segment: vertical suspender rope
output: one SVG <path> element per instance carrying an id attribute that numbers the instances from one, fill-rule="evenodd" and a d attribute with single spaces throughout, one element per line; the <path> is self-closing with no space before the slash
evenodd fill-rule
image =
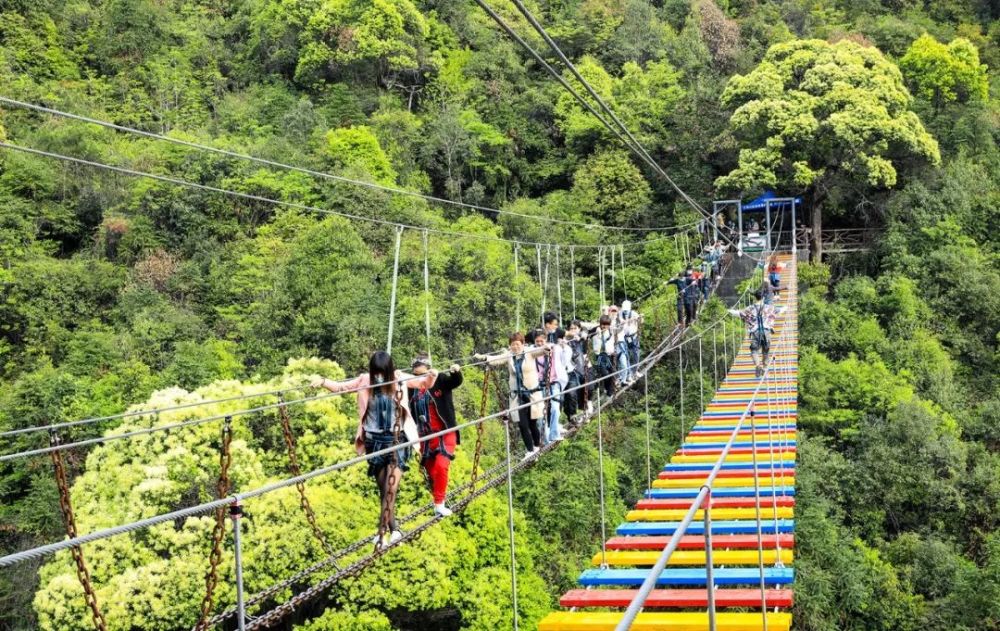
<path id="1" fill-rule="evenodd" d="M 717 329 L 714 325 L 712 329 L 713 339 L 713 354 L 712 358 L 713 366 L 713 381 L 714 389 L 718 390 L 719 386 L 718 375 L 717 346 Z"/>
<path id="2" fill-rule="evenodd" d="M 722 335 L 723 339 L 724 363 L 723 367 L 725 372 L 728 376 L 729 365 L 728 352 L 728 340 L 727 321 L 723 319 L 723 328 Z"/>
<path id="3" fill-rule="evenodd" d="M 684 404 L 684 382 L 683 349 L 683 344 L 678 344 L 679 389 L 680 393 L 679 400 L 680 437 L 680 445 L 684 444 L 685 435 Z"/>
<path id="4" fill-rule="evenodd" d="M 648 378 L 651 365 L 643 371 L 644 385 L 644 400 L 646 420 L 646 455 L 647 483 L 648 487 L 652 487 L 651 462 L 651 420 L 649 408 Z"/>
<path id="5" fill-rule="evenodd" d="M 575 284 L 575 254 L 574 247 L 570 245 L 571 265 L 571 289 L 572 311 L 574 321 L 577 317 L 576 297 Z"/>
<path id="6" fill-rule="evenodd" d="M 404 228 L 401 226 L 397 226 L 396 231 L 395 250 L 390 309 L 387 338 L 386 352 L 391 354 L 392 350 L 397 291 L 401 240 Z"/>
<path id="7" fill-rule="evenodd" d="M 606 304 L 605 299 L 605 286 L 604 263 L 604 248 L 600 246 L 597 250 L 598 264 L 599 286 L 601 298 L 601 305 Z"/>
<path id="8" fill-rule="evenodd" d="M 611 246 L 611 294 L 608 298 L 608 304 L 611 305 L 615 304 L 615 246 Z"/>
<path id="9" fill-rule="evenodd" d="M 424 277 L 425 311 L 425 324 L 427 343 L 427 351 L 428 359 L 431 359 L 431 327 L 430 306 L 431 296 L 429 286 L 429 254 L 428 231 L 424 230 L 423 235 L 424 257 L 424 268 L 423 273 Z"/>
<path id="10" fill-rule="evenodd" d="M 536 243 L 536 257 L 537 273 L 541 294 L 540 313 L 539 322 L 540 324 L 545 308 L 545 290 L 542 265 L 541 252 L 541 245 Z"/>
<path id="11" fill-rule="evenodd" d="M 599 485 L 601 520 L 601 527 L 602 555 L 601 568 L 607 568 L 607 564 L 606 555 L 607 551 L 606 544 L 606 520 L 605 499 L 603 434 L 602 411 L 601 391 L 605 384 L 599 383 L 597 386 L 597 409 L 598 431 L 599 463 Z"/>
<path id="12" fill-rule="evenodd" d="M 513 418 L 508 417 L 504 433 L 506 442 L 508 520 L 510 552 L 511 588 L 512 598 L 513 630 L 519 631 L 517 586 L 516 551 L 513 508 L 512 475 L 513 463 L 511 453 L 511 435 Z"/>
<path id="13" fill-rule="evenodd" d="M 559 246 L 556 244 L 555 251 L 556 273 L 556 288 L 557 298 L 558 314 L 560 326 L 563 326 L 563 314 L 561 288 L 561 274 L 560 263 Z"/>
<path id="14" fill-rule="evenodd" d="M 628 300 L 628 283 L 625 282 L 625 245 L 624 243 L 619 246 L 621 248 L 618 252 L 618 263 L 622 269 L 622 293 L 625 297 L 625 300 Z"/>
<path id="15" fill-rule="evenodd" d="M 516 323 L 515 328 L 517 331 L 521 331 L 521 293 L 518 287 L 519 283 L 519 244 L 515 242 L 514 247 L 514 290 L 516 297 L 516 310 L 515 319 Z"/>
<path id="16" fill-rule="evenodd" d="M 700 401 L 700 408 L 703 413 L 705 409 L 704 402 L 704 381 L 702 340 L 702 336 L 698 336 L 699 378 L 699 383 L 700 387 L 699 391 Z"/>

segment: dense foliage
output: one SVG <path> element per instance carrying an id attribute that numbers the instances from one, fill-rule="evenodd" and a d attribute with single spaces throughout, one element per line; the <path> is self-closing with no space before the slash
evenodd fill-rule
<path id="1" fill-rule="evenodd" d="M 0 160 L 0 431 L 126 410 L 301 386 L 317 371 L 333 377 L 360 372 L 369 353 L 385 345 L 396 231 L 370 218 L 426 226 L 430 295 L 423 294 L 424 233 L 403 233 L 394 352 L 401 362 L 428 345 L 436 358 L 458 358 L 499 346 L 515 321 L 532 322 L 545 304 L 592 317 L 601 301 L 647 294 L 647 348 L 671 316 L 674 294 L 657 289 L 680 265 L 684 240 L 585 228 L 547 219 L 642 228 L 685 224 L 694 218 L 667 184 L 627 152 L 472 3 L 457 0 L 0 0 L 0 95 L 364 181 L 519 213 L 499 216 L 236 160 L 9 106 L 0 110 L 0 140 L 237 191 L 240 199 L 3 150 Z M 816 225 L 878 229 L 876 249 L 801 269 L 801 421 L 795 621 L 799 629 L 988 629 L 1000 627 L 1000 392 L 997 379 L 1000 338 L 1000 162 L 996 67 L 1000 66 L 1000 12 L 984 0 L 627 0 L 528 2 L 585 76 L 685 190 L 704 203 L 722 193 L 750 197 L 764 188 L 805 196 Z M 505 496 L 489 493 L 463 513 L 386 558 L 360 579 L 343 582 L 297 622 L 305 629 L 496 629 L 511 625 Z M 530 628 L 586 565 L 601 533 L 594 427 L 515 482 L 521 622 Z M 218 423 L 67 454 L 81 532 L 210 499 L 218 464 Z M 100 600 L 114 629 L 190 629 L 200 601 L 212 521 L 206 516 L 85 547 Z M 89 622 L 68 554 L 0 573 L 0 629 L 86 629 Z M 290 489 L 248 504 L 248 587 L 257 589 L 322 556 Z M 0 550 L 22 550 L 64 535 L 50 462 L 37 458 L 0 464 Z M 631 396 L 604 426 L 611 524 L 646 483 L 644 406 Z M 356 467 L 308 485 L 321 527 L 338 545 L 371 529 L 376 511 L 370 480 Z M 291 408 L 304 468 L 331 463 L 350 454 L 351 400 L 339 398 Z M 247 489 L 288 475 L 274 411 L 235 421 L 234 482 Z M 675 445 L 680 428 L 675 358 L 649 380 L 654 464 Z M 230 411 L 235 402 L 69 429 L 63 440 Z M 595 244 L 628 241 L 604 296 L 598 290 Z M 472 369 L 458 399 L 464 418 L 477 416 L 479 376 Z M 404 509 L 428 500 L 415 470 L 402 485 Z M 497 0 L 497 10 L 535 45 L 544 46 L 510 4 Z M 689 362 L 685 406 L 689 424 L 700 402 L 696 367 Z M 577 248 L 516 248 L 499 238 L 577 244 Z M 470 473 L 471 431 L 454 465 L 456 480 Z M 490 426 L 486 460 L 493 464 L 503 451 L 502 433 Z M 45 444 L 33 436 L 3 440 L 3 453 Z M 434 315 L 431 341 L 424 338 L 424 304 Z M 548 286 L 539 287 L 538 259 L 551 269 Z M 231 582 L 224 581 L 218 599 L 232 601 Z"/>

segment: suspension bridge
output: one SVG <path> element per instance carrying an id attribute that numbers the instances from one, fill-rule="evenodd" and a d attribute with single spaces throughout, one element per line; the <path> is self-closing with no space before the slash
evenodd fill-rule
<path id="1" fill-rule="evenodd" d="M 580 587 L 563 594 L 559 604 L 568 610 L 550 614 L 539 625 L 540 631 L 594 631 L 624 629 L 682 631 L 707 629 L 733 631 L 790 630 L 791 614 L 781 611 L 791 608 L 793 583 L 797 376 L 796 293 L 789 289 L 778 302 L 786 308 L 778 325 L 770 362 L 763 377 L 756 377 L 748 342 L 742 345 L 724 381 L 697 423 L 617 531 L 617 536 L 606 540 L 591 561 L 594 567 L 579 576 Z M 787 287 L 795 288 L 795 263 L 786 257 Z M 745 609 L 759 609 L 759 613 L 745 613 Z"/>

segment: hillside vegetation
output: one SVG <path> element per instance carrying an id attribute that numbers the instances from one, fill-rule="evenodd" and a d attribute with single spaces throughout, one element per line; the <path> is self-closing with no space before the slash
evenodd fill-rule
<path id="1" fill-rule="evenodd" d="M 317 372 L 332 378 L 361 373 L 371 352 L 385 346 L 396 230 L 385 222 L 420 226 L 403 232 L 393 353 L 401 364 L 428 345 L 439 363 L 502 347 L 518 319 L 527 327 L 546 305 L 591 318 L 604 300 L 643 296 L 645 349 L 672 323 L 674 293 L 660 284 L 684 264 L 683 239 L 648 229 L 689 224 L 699 218 L 667 183 L 622 146 L 473 2 L 460 0 L 0 0 L 0 95 L 183 140 L 466 204 L 450 205 L 226 157 L 0 103 L 0 141 L 235 191 L 239 198 L 0 148 L 0 431 L 244 394 L 260 397 L 67 429 L 63 441 L 236 410 L 278 388 L 303 388 Z M 986 0 L 534 0 L 527 3 L 590 82 L 677 183 L 701 203 L 770 190 L 804 197 L 808 225 L 877 230 L 873 250 L 801 265 L 799 458 L 794 626 L 803 631 L 1000 630 L 1000 237 L 1000 8 Z M 511 628 L 506 493 L 492 492 L 299 613 L 286 628 L 346 631 Z M 589 562 L 601 533 L 595 428 L 588 427 L 514 482 L 521 628 L 532 628 Z M 213 499 L 218 468 L 218 423 L 66 453 L 79 530 L 86 532 Z M 109 630 L 187 630 L 198 620 L 213 519 L 205 515 L 84 547 Z M 61 554 L 0 572 L 0 629 L 92 629 L 70 555 Z M 247 589 L 256 591 L 323 557 L 291 488 L 248 503 Z M 52 465 L 46 456 L 0 463 L 0 553 L 21 550 L 65 537 Z M 644 400 L 636 393 L 604 419 L 610 525 L 646 485 Z M 378 511 L 371 480 L 359 466 L 308 484 L 320 527 L 338 548 L 371 531 Z M 329 464 L 353 454 L 354 400 L 339 397 L 291 407 L 303 470 Z M 233 421 L 233 483 L 243 491 L 289 475 L 276 411 L 272 410 Z M 649 378 L 654 467 L 676 444 L 682 421 L 690 427 L 699 403 L 697 364 L 688 363 L 681 420 L 675 355 Z M 456 401 L 464 419 L 477 418 L 482 374 L 472 369 Z M 497 11 L 554 64 L 542 41 L 507 0 L 495 0 Z M 597 245 L 616 243 L 616 285 L 600 293 Z M 415 469 L 404 479 L 400 504 L 410 510 L 429 498 Z M 476 432 L 470 430 L 454 465 L 453 480 L 468 480 Z M 0 439 L 0 454 L 46 445 L 45 433 Z M 217 610 L 233 602 L 231 547 L 226 547 Z M 503 434 L 494 424 L 486 432 L 485 466 L 503 457 Z M 543 294 L 535 264 L 547 260 L 552 276 Z M 505 238 L 560 246 L 516 248 Z M 431 296 L 423 294 L 425 237 Z M 433 332 L 425 338 L 424 305 L 431 307 Z M 705 322 L 723 312 L 713 298 Z"/>

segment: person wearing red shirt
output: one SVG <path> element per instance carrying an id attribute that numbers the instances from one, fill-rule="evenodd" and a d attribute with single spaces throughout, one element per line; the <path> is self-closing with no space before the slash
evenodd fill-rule
<path id="1" fill-rule="evenodd" d="M 438 374 L 431 387 L 422 387 L 411 391 L 410 406 L 421 436 L 433 434 L 456 426 L 456 418 L 452 392 L 462 384 L 463 378 L 458 365 L 452 365 L 449 371 Z M 443 517 L 451 516 L 452 512 L 445 504 L 451 462 L 454 458 L 456 447 L 461 443 L 458 430 L 426 441 L 423 447 L 421 463 L 427 474 L 431 487 L 435 513 Z M 431 360 L 425 353 L 414 358 L 411 369 L 414 375 L 421 376 L 431 371 Z"/>

